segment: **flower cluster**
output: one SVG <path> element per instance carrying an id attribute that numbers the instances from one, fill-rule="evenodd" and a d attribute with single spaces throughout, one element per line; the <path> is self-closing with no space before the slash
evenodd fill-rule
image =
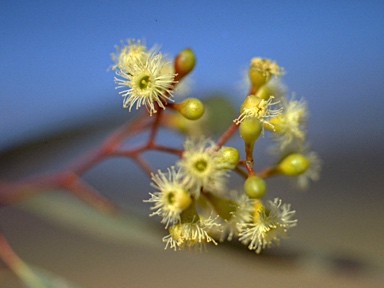
<path id="1" fill-rule="evenodd" d="M 204 216 L 196 210 L 196 201 L 203 201 L 209 197 L 209 191 L 214 191 L 215 195 L 223 194 L 225 190 L 225 179 L 228 175 L 229 167 L 222 162 L 223 158 L 223 150 L 218 150 L 213 140 L 202 138 L 198 140 L 187 138 L 184 147 L 184 151 L 181 159 L 176 162 L 176 166 L 169 167 L 166 174 L 160 171 L 156 174 L 152 174 L 152 186 L 158 190 L 150 194 L 151 198 L 144 201 L 153 203 L 152 210 L 156 210 L 151 215 L 158 215 L 162 217 L 162 223 L 166 224 L 166 228 L 173 223 L 169 230 L 171 234 L 163 239 L 171 248 L 190 246 L 197 244 L 201 247 L 202 242 L 211 242 L 216 243 L 214 239 L 209 236 L 209 232 L 222 226 L 218 221 L 218 217 L 212 218 L 212 211 L 206 216 Z M 204 192 L 204 196 L 200 194 Z"/>
<path id="2" fill-rule="evenodd" d="M 188 98 L 179 103 L 173 98 L 173 91 L 181 80 L 191 72 L 195 64 L 195 56 L 191 49 L 182 50 L 175 58 L 173 65 L 166 61 L 156 46 L 149 49 L 140 41 L 129 40 L 112 54 L 114 64 L 112 68 L 116 73 L 115 81 L 119 88 L 124 88 L 120 93 L 124 98 L 123 107 L 128 108 L 146 106 L 149 116 L 158 112 L 156 119 L 149 124 L 151 131 L 148 141 L 140 148 L 130 154 L 137 161 L 137 151 L 154 149 L 175 154 L 178 158 L 174 164 L 165 171 L 149 172 L 154 190 L 146 202 L 151 203 L 152 216 L 156 215 L 161 217 L 161 222 L 170 233 L 162 239 L 166 248 L 177 250 L 186 247 L 203 247 L 208 243 L 216 244 L 221 241 L 237 239 L 259 254 L 263 249 L 279 243 L 280 239 L 286 237 L 290 228 L 296 226 L 297 220 L 293 218 L 295 213 L 288 204 L 283 204 L 279 197 L 270 202 L 263 199 L 267 191 L 266 178 L 279 175 L 297 179 L 299 186 L 307 187 L 310 180 L 319 180 L 320 162 L 318 156 L 308 148 L 306 141 L 307 105 L 305 100 L 287 96 L 281 80 L 285 70 L 274 61 L 262 58 L 253 58 L 250 63 L 248 77 L 250 87 L 241 106 L 237 117 L 228 122 L 228 128 L 216 141 L 204 135 L 204 126 L 210 125 L 214 118 L 206 105 L 196 98 Z M 276 160 L 274 164 L 259 171 L 255 171 L 253 164 L 254 145 L 261 136 L 269 133 Z M 158 128 L 163 126 L 186 134 L 183 149 L 158 145 L 155 138 Z M 242 158 L 238 148 L 224 145 L 238 131 L 244 143 L 244 153 Z M 228 179 L 236 173 L 243 181 L 243 187 L 236 190 L 230 189 Z M 149 167 L 142 159 L 139 163 L 146 171 Z"/>

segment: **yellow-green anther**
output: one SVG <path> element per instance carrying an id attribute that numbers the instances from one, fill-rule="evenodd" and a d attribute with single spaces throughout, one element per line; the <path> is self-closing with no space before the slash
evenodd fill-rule
<path id="1" fill-rule="evenodd" d="M 253 175 L 249 177 L 248 177 L 244 183 L 243 187 L 246 194 L 251 198 L 262 198 L 266 191 L 266 185 L 264 180 L 260 177 Z"/>
<path id="2" fill-rule="evenodd" d="M 295 154 L 290 154 L 283 159 L 279 162 L 276 168 L 276 170 L 282 174 L 292 176 L 296 176 L 301 174 L 305 172 L 310 164 L 308 159 L 303 155 L 302 154 L 294 153 Z"/>

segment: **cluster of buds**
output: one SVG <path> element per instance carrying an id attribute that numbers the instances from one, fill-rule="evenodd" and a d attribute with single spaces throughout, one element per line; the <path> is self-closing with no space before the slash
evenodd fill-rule
<path id="1" fill-rule="evenodd" d="M 124 99 L 124 107 L 130 109 L 136 105 L 136 109 L 146 106 L 149 116 L 156 115 L 152 128 L 151 139 L 146 147 L 151 148 L 156 130 L 162 125 L 186 133 L 183 149 L 172 147 L 162 147 L 162 151 L 173 153 L 179 157 L 173 165 L 165 170 L 150 173 L 154 190 L 146 202 L 152 203 L 152 215 L 159 215 L 169 234 L 163 238 L 167 248 L 180 249 L 187 247 L 202 247 L 207 243 L 217 244 L 221 241 L 236 239 L 258 253 L 263 249 L 278 243 L 280 239 L 286 237 L 289 229 L 296 225 L 295 211 L 291 209 L 289 204 L 283 204 L 281 199 L 264 200 L 267 190 L 265 178 L 277 175 L 284 175 L 297 178 L 301 187 L 308 186 L 309 180 L 318 180 L 320 165 L 317 155 L 309 150 L 306 140 L 307 105 L 303 99 L 287 98 L 280 80 L 285 71 L 277 63 L 268 59 L 256 58 L 251 60 L 248 77 L 249 91 L 242 104 L 237 118 L 228 124 L 228 129 L 215 141 L 210 137 L 189 129 L 185 123 L 196 122 L 205 125 L 202 119 L 208 111 L 202 101 L 193 97 L 179 102 L 173 93 L 195 66 L 195 56 L 191 49 L 185 49 L 176 56 L 173 63 L 161 54 L 156 47 L 149 49 L 140 41 L 130 40 L 111 55 L 114 62 L 112 69 L 116 71 L 115 81 Z M 269 133 L 277 160 L 274 165 L 255 172 L 253 157 L 255 143 Z M 238 148 L 224 145 L 228 139 L 238 131 L 244 143 L 244 160 Z M 229 189 L 228 180 L 234 173 L 243 177 L 244 184 L 240 190 Z M 181 117 L 187 121 L 182 123 Z"/>

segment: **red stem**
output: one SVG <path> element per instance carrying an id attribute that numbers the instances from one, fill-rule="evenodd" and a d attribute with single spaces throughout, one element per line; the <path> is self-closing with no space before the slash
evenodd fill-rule
<path id="1" fill-rule="evenodd" d="M 183 150 L 166 146 L 161 145 L 157 144 L 153 144 L 152 146 L 148 147 L 148 149 L 155 150 L 168 153 L 175 154 L 179 156 L 180 157 L 182 157 L 183 151 Z"/>
<path id="2" fill-rule="evenodd" d="M 162 109 L 158 109 L 158 111 L 155 116 L 155 120 L 152 125 L 150 132 L 149 138 L 147 142 L 147 145 L 152 145 L 154 142 L 156 134 L 157 133 L 161 118 L 163 110 Z"/>
<path id="3" fill-rule="evenodd" d="M 227 140 L 231 137 L 236 130 L 237 130 L 238 126 L 237 124 L 233 122 L 228 128 L 217 141 L 216 144 L 218 147 L 219 148 L 223 145 L 224 145 Z"/>
<path id="4" fill-rule="evenodd" d="M 149 177 L 151 177 L 151 174 L 153 170 L 145 160 L 139 155 L 134 155 L 136 156 L 132 157 L 134 161 L 138 164 Z"/>
<path id="5" fill-rule="evenodd" d="M 265 178 L 277 175 L 278 173 L 275 168 L 276 167 L 268 167 L 261 171 L 262 172 L 257 173 L 259 177 Z"/>
<path id="6" fill-rule="evenodd" d="M 148 121 L 143 120 L 150 120 L 147 114 L 141 113 L 139 116 L 130 122 L 125 123 L 122 127 L 115 131 L 107 137 L 101 145 L 89 153 L 79 160 L 69 165 L 67 170 L 70 170 L 79 175 L 83 174 L 86 171 L 105 158 L 111 155 L 116 148 L 120 145 L 123 140 L 140 132 L 149 125 Z"/>

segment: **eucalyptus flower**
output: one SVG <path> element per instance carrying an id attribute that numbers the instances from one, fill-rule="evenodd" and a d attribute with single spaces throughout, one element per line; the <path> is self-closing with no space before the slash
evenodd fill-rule
<path id="1" fill-rule="evenodd" d="M 117 85 L 116 89 L 127 88 L 118 93 L 124 97 L 123 107 L 128 108 L 130 112 L 132 108 L 136 103 L 136 109 L 140 108 L 143 104 L 146 107 L 150 115 L 157 112 L 157 106 L 165 109 L 166 103 L 169 101 L 173 101 L 173 90 L 175 83 L 174 79 L 176 75 L 172 72 L 164 72 L 163 67 L 168 63 L 163 61 L 163 57 L 161 53 L 151 53 L 144 62 L 141 58 L 134 58 L 127 62 L 123 69 L 118 69 L 116 72 L 115 82 Z"/>
<path id="2" fill-rule="evenodd" d="M 221 155 L 216 152 L 217 148 L 214 142 L 209 139 L 201 138 L 198 140 L 186 139 L 184 146 L 185 151 L 182 156 L 182 159 L 177 162 L 178 166 L 184 170 L 185 177 L 191 186 L 191 193 L 197 197 L 199 197 L 201 188 L 205 188 L 211 191 L 221 191 L 224 187 L 225 179 L 228 175 L 227 170 L 222 168 L 226 166 L 221 160 Z"/>
<path id="3" fill-rule="evenodd" d="M 151 210 L 156 210 L 149 216 L 158 215 L 162 217 L 162 223 L 165 223 L 167 228 L 169 224 L 173 224 L 180 220 L 180 213 L 188 207 L 192 202 L 192 200 L 185 182 L 182 178 L 182 173 L 175 170 L 175 167 L 171 167 L 166 175 L 159 170 L 157 174 L 152 174 L 152 186 L 158 190 L 157 192 L 149 193 L 152 197 L 148 200 L 144 200 L 144 202 L 155 203 Z"/>
<path id="4" fill-rule="evenodd" d="M 215 226 L 220 226 L 216 223 L 214 218 L 209 218 L 207 219 L 201 219 L 187 223 L 178 223 L 170 227 L 169 230 L 170 234 L 164 237 L 162 241 L 166 243 L 165 249 L 170 248 L 175 250 L 179 249 L 180 250 L 187 246 L 188 247 L 192 247 L 194 246 L 201 250 L 205 244 L 212 242 L 215 246 L 217 243 L 207 232 Z"/>
<path id="5" fill-rule="evenodd" d="M 257 210 L 250 223 L 242 224 L 239 225 L 240 230 L 239 237 L 239 241 L 248 246 L 249 250 L 255 250 L 256 253 L 260 253 L 262 249 L 272 246 L 274 243 L 279 244 L 281 238 L 285 238 L 289 229 L 292 227 L 296 226 L 297 220 L 290 219 L 295 215 L 295 211 L 290 211 L 290 204 L 282 204 L 282 200 L 275 198 L 273 202 L 271 201 L 268 202 L 268 207 L 262 206 Z"/>

